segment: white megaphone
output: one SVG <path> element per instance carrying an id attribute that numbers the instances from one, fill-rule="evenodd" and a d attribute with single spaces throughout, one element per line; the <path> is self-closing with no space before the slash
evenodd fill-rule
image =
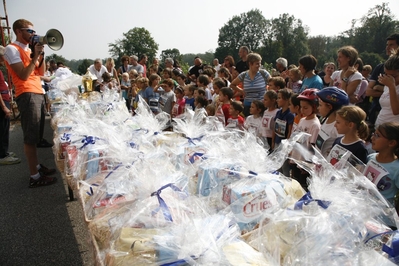
<path id="1" fill-rule="evenodd" d="M 53 50 L 56 51 L 60 50 L 62 48 L 64 41 L 63 34 L 62 36 L 61 32 L 56 29 L 52 29 L 48 30 L 45 36 L 42 36 L 36 35 L 32 37 L 31 42 L 32 44 L 37 43 L 47 44 L 48 47 Z"/>

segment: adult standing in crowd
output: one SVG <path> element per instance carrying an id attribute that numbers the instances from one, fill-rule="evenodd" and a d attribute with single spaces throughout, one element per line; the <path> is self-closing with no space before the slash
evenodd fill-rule
<path id="1" fill-rule="evenodd" d="M 39 77 L 44 75 L 46 65 L 44 61 L 44 46 L 40 43 L 32 43 L 33 51 L 28 47 L 31 39 L 35 34 L 32 23 L 24 19 L 19 19 L 13 23 L 13 30 L 16 36 L 16 41 L 6 47 L 5 52 L 6 65 L 15 86 L 15 92 L 16 100 L 21 117 L 21 123 L 24 139 L 24 151 L 28 162 L 30 175 L 29 188 L 54 184 L 57 178 L 48 176 L 55 173 L 55 169 L 49 169 L 41 164 L 39 164 L 36 145 L 39 140 L 40 120 L 45 111 L 43 91 Z"/>
<path id="2" fill-rule="evenodd" d="M 276 70 L 281 74 L 279 75 L 285 79 L 288 78 L 288 70 L 287 72 L 288 62 L 286 58 L 281 57 L 276 60 Z"/>
<path id="3" fill-rule="evenodd" d="M 105 61 L 105 66 L 112 79 L 114 79 L 119 86 L 120 82 L 118 76 L 117 70 L 115 68 L 115 64 L 113 58 L 107 58 L 106 63 Z"/>
<path id="4" fill-rule="evenodd" d="M 144 67 L 138 63 L 138 57 L 136 55 L 132 55 L 130 58 L 130 62 L 131 66 L 130 69 L 135 69 L 140 76 L 143 76 L 144 74 Z"/>
<path id="5" fill-rule="evenodd" d="M 102 60 L 99 58 L 97 58 L 92 65 L 88 68 L 90 73 L 95 76 L 97 77 L 95 89 L 96 91 L 100 91 L 100 87 L 103 81 L 103 77 L 102 77 L 105 72 L 107 72 L 107 68 L 103 65 L 102 64 Z"/>
<path id="6" fill-rule="evenodd" d="M 262 101 L 266 90 L 267 82 L 271 75 L 265 70 L 261 68 L 261 61 L 262 59 L 260 55 L 256 53 L 249 53 L 247 59 L 249 70 L 241 73 L 237 78 L 233 80 L 230 86 L 236 94 L 237 91 L 242 93 L 244 97 L 244 102 L 243 100 L 244 108 L 244 115 L 247 116 L 250 114 L 249 112 L 251 104 L 254 100 L 258 100 Z M 243 84 L 243 88 L 239 88 L 238 86 L 241 82 Z"/>
<path id="7" fill-rule="evenodd" d="M 215 70 L 217 74 L 217 71 L 219 71 L 221 67 L 221 64 L 220 64 L 218 59 L 216 57 L 213 61 L 213 67 Z"/>
<path id="8" fill-rule="evenodd" d="M 320 90 L 323 89 L 323 82 L 320 76 L 316 75 L 315 70 L 315 68 L 317 64 L 317 59 L 312 55 L 305 55 L 299 59 L 299 67 L 298 67 L 304 79 L 303 78 L 302 86 L 300 90 L 300 92 L 302 92 L 306 89 L 311 88 L 315 88 Z"/>
<path id="9" fill-rule="evenodd" d="M 379 100 L 381 106 L 381 110 L 378 115 L 376 120 L 375 127 L 387 122 L 399 122 L 399 47 L 387 60 L 384 65 L 384 70 L 385 74 L 380 75 L 378 79 L 379 83 L 384 85 L 384 89 L 382 94 Z"/>
<path id="10" fill-rule="evenodd" d="M 146 77 L 147 71 L 147 67 L 146 65 L 148 58 L 146 54 L 144 54 L 140 56 L 140 59 L 138 63 L 142 66 L 143 66 L 143 77 Z"/>
<path id="11" fill-rule="evenodd" d="M 234 58 L 230 55 L 229 55 L 225 57 L 224 62 L 222 66 L 228 69 L 230 73 L 232 73 L 234 68 L 235 68 L 235 63 Z"/>
<path id="12" fill-rule="evenodd" d="M 194 62 L 194 66 L 191 67 L 188 73 L 189 79 L 194 74 L 197 79 L 199 75 L 202 74 L 204 66 L 203 65 L 202 61 L 199 57 L 195 57 Z"/>
<path id="13" fill-rule="evenodd" d="M 0 165 L 7 165 L 20 163 L 22 161 L 18 158 L 17 158 L 13 152 L 8 152 L 9 144 L 10 117 L 12 113 L 10 103 L 11 99 L 8 88 L 7 84 L 5 82 L 4 77 L 2 71 L 0 71 L 0 95 L 1 93 L 0 102 L 0 161 Z M 4 65 L 4 56 L 5 48 L 2 46 L 0 46 L 0 65 Z"/>
<path id="14" fill-rule="evenodd" d="M 241 60 L 236 64 L 236 70 L 239 72 L 237 73 L 241 73 L 247 70 L 248 70 L 247 57 L 249 53 L 249 48 L 246 46 L 241 46 L 239 49 L 239 50 L 238 54 Z"/>
<path id="15" fill-rule="evenodd" d="M 129 61 L 129 56 L 125 55 L 123 57 L 122 55 L 121 61 L 122 65 L 119 67 L 118 72 L 119 76 L 120 76 L 124 73 L 129 73 L 130 68 Z"/>
<path id="16" fill-rule="evenodd" d="M 376 66 L 373 71 L 369 79 L 369 83 L 366 92 L 366 96 L 370 96 L 373 97 L 372 103 L 369 112 L 369 122 L 374 125 L 376 120 L 379 112 L 381 108 L 379 101 L 380 97 L 384 91 L 384 84 L 379 83 L 378 79 L 380 75 L 384 74 L 384 63 L 383 63 Z M 399 33 L 395 33 L 386 38 L 386 55 L 389 57 L 394 49 L 395 51 L 399 46 Z"/>
<path id="17" fill-rule="evenodd" d="M 354 47 L 350 46 L 344 46 L 339 49 L 337 53 L 337 60 L 340 70 L 336 71 L 332 74 L 332 80 L 329 86 L 334 86 L 339 88 L 345 91 L 348 95 L 350 103 L 354 104 L 358 101 L 357 94 L 359 90 L 362 79 L 362 75 L 355 69 L 355 64 L 358 58 L 358 52 Z"/>

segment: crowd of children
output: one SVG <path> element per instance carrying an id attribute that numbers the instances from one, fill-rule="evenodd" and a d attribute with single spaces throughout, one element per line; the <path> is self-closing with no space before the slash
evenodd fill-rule
<path id="1" fill-rule="evenodd" d="M 363 109 L 353 104 L 358 92 L 353 87 L 349 79 L 351 97 L 345 88 L 346 76 L 341 74 L 343 86 L 333 86 L 334 78 L 340 73 L 335 72 L 335 63 L 327 62 L 324 67 L 325 76 L 321 78 L 314 73 L 314 67 L 317 62 L 313 56 L 304 56 L 299 61 L 299 66 L 290 65 L 282 76 L 272 74 L 267 81 L 267 89 L 262 100 L 252 100 L 249 110 L 250 116 L 243 116 L 244 107 L 242 102 L 243 96 L 231 88 L 232 74 L 227 66 L 219 66 L 217 71 L 212 67 L 204 65 L 202 71 L 196 76 L 183 73 L 180 68 L 167 68 L 162 71 L 162 78 L 151 66 L 148 78 L 125 73 L 121 75 L 121 85 L 122 97 L 126 100 L 127 108 L 134 111 L 139 95 L 147 102 L 154 113 L 165 112 L 171 115 L 171 120 L 184 113 L 187 108 L 194 110 L 206 110 L 207 116 L 214 116 L 222 123 L 226 130 L 247 130 L 262 140 L 271 153 L 280 146 L 283 140 L 288 139 L 297 132 L 304 132 L 310 135 L 306 145 L 313 146 L 327 159 L 335 146 L 348 151 L 369 169 L 369 164 L 378 164 L 387 170 L 377 179 L 370 178 L 388 200 L 392 202 L 399 189 L 399 163 L 398 159 L 399 135 L 399 122 L 380 124 L 373 134 L 366 122 L 367 114 Z M 310 175 L 289 159 L 282 164 L 280 172 L 295 179 L 306 189 Z M 338 52 L 342 53 L 350 48 L 345 47 Z M 341 67 L 345 66 L 343 58 L 339 63 Z M 239 74 L 232 65 L 235 77 Z M 352 68 L 344 71 L 357 71 Z M 238 85 L 243 89 L 243 83 Z"/>

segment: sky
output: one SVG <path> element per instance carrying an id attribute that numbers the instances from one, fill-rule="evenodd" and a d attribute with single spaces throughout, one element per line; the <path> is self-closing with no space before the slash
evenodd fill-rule
<path id="1" fill-rule="evenodd" d="M 285 0 L 273 1 L 251 0 L 240 1 L 236 0 L 203 0 L 199 1 L 173 0 L 168 1 L 162 0 L 143 1 L 125 0 L 69 0 L 65 1 L 55 0 L 6 0 L 6 9 L 10 26 L 15 20 L 23 18 L 32 22 L 38 35 L 44 36 L 49 29 L 58 29 L 64 36 L 64 46 L 58 51 L 52 51 L 49 47 L 44 48 L 47 55 L 55 54 L 60 55 L 69 60 L 104 58 L 109 57 L 109 44 L 123 38 L 123 34 L 136 27 L 143 27 L 148 30 L 159 47 L 157 55 L 163 50 L 177 48 L 181 54 L 192 53 L 204 53 L 210 50 L 215 51 L 220 29 L 234 16 L 258 8 L 266 19 L 278 18 L 282 13 L 287 13 L 302 21 L 302 25 L 307 26 L 309 30 L 309 36 L 323 35 L 334 36 L 350 28 L 352 19 L 358 19 L 367 14 L 368 10 L 383 2 L 376 0 L 365 0 L 361 1 L 351 0 L 319 1 L 301 0 L 303 1 Z M 399 14 L 399 0 L 386 0 L 392 13 Z M 0 14 L 3 18 L 5 12 L 3 7 Z"/>

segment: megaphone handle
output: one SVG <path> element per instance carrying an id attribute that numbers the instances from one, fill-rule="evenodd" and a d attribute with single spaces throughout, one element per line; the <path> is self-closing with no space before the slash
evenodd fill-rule
<path id="1" fill-rule="evenodd" d="M 44 59 L 44 52 L 42 52 L 42 59 L 40 61 L 38 68 L 40 68 L 43 63 Z"/>

